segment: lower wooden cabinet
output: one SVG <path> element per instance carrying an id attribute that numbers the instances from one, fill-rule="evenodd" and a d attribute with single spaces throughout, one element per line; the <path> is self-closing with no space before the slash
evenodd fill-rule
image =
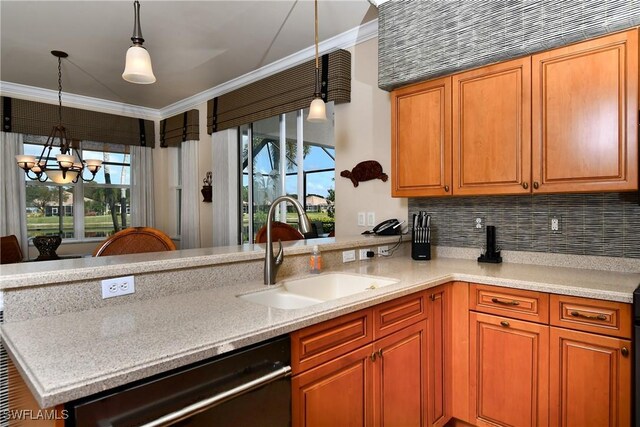
<path id="1" fill-rule="evenodd" d="M 550 410 L 550 425 L 555 426 L 631 426 L 631 376 L 632 372 L 631 341 L 622 339 L 552 327 L 550 337 L 550 367 L 551 371 L 550 398 L 552 404 Z"/>
<path id="2" fill-rule="evenodd" d="M 292 386 L 293 425 L 306 427 L 319 426 L 426 426 L 427 355 L 427 321 L 421 321 L 368 345 L 293 377 Z"/>
<path id="3" fill-rule="evenodd" d="M 370 359 L 373 352 L 373 345 L 368 345 L 303 373 L 292 378 L 292 395 L 293 425 L 309 427 L 332 426 L 367 426 L 372 425 L 373 417 L 372 392 L 372 373 L 373 367 Z"/>
<path id="4" fill-rule="evenodd" d="M 549 337 L 549 326 L 479 313 L 470 312 L 470 385 L 471 397 L 470 401 L 472 420 L 477 426 L 548 426 Z"/>

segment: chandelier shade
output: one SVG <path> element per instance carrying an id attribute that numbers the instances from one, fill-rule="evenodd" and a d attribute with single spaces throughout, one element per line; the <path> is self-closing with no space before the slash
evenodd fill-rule
<path id="1" fill-rule="evenodd" d="M 49 180 L 57 184 L 75 183 L 81 178 L 85 181 L 92 181 L 102 165 L 102 160 L 92 159 L 84 162 L 77 150 L 72 150 L 70 140 L 62 123 L 62 105 L 61 101 L 62 85 L 61 60 L 68 56 L 65 52 L 57 51 L 50 51 L 58 60 L 58 123 L 52 129 L 38 159 L 32 155 L 17 155 L 15 159 L 18 166 L 25 171 L 26 176 L 30 179 L 45 182 Z M 88 179 L 82 175 L 85 168 L 92 174 Z M 56 147 L 60 152 L 55 157 L 55 162 L 51 152 Z"/>

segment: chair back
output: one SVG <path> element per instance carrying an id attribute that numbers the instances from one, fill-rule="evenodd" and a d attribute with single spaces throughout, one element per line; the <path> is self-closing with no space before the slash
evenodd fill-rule
<path id="1" fill-rule="evenodd" d="M 274 242 L 279 240 L 284 241 L 303 240 L 305 237 L 295 228 L 285 223 L 274 221 L 272 223 L 272 237 Z M 259 229 L 256 235 L 255 243 L 266 243 L 267 237 L 266 225 Z"/>
<path id="2" fill-rule="evenodd" d="M 92 256 L 104 256 L 139 253 L 167 251 L 171 251 L 176 250 L 176 246 L 169 236 L 159 230 L 148 227 L 132 227 L 120 231 L 112 235 L 98 246 Z"/>
<path id="3" fill-rule="evenodd" d="M 23 261 L 23 255 L 17 237 L 14 235 L 0 237 L 0 264 L 18 263 Z"/>

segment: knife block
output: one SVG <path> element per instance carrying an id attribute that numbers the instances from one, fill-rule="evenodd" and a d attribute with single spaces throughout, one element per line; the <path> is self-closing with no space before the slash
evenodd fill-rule
<path id="1" fill-rule="evenodd" d="M 422 261 L 426 261 L 431 259 L 431 253 L 430 242 L 416 242 L 416 235 L 422 232 L 426 232 L 426 228 L 419 227 L 421 228 L 414 228 L 412 232 L 411 251 L 411 255 L 412 259 Z"/>

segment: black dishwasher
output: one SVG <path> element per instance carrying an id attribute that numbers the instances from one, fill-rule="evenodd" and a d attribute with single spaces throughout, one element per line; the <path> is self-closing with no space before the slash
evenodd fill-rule
<path id="1" fill-rule="evenodd" d="M 181 426 L 214 426 L 218 427 L 265 426 L 291 426 L 290 353 L 289 336 L 283 336 L 241 349 L 189 366 L 66 404 L 70 416 L 65 426 L 83 427 L 88 426 L 112 427 L 139 426 L 153 427 L 174 425 Z"/>

